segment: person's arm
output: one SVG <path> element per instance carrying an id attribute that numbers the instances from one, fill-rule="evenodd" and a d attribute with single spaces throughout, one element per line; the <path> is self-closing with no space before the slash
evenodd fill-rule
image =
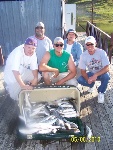
<path id="1" fill-rule="evenodd" d="M 38 70 L 32 70 L 32 71 L 34 78 L 31 82 L 31 86 L 32 85 L 34 86 L 38 84 Z"/>
<path id="2" fill-rule="evenodd" d="M 76 75 L 76 67 L 74 63 L 72 55 L 71 55 L 68 62 L 69 74 L 65 77 L 56 83 L 56 85 L 60 85 L 65 83 L 67 81 L 75 77 Z"/>
<path id="3" fill-rule="evenodd" d="M 77 54 L 76 58 L 75 65 L 78 66 L 80 60 L 80 56 L 83 52 L 83 47 L 80 43 L 77 48 Z"/>
<path id="4" fill-rule="evenodd" d="M 99 71 L 89 78 L 89 82 L 91 82 L 91 83 L 95 81 L 96 81 L 97 77 L 109 71 L 109 65 L 106 66 Z"/>
<path id="5" fill-rule="evenodd" d="M 85 60 L 86 56 L 85 57 L 84 52 L 80 57 L 80 61 L 78 67 L 79 69 L 80 67 L 81 73 L 81 74 L 84 78 L 87 82 L 88 80 L 88 76 L 86 72 L 86 61 L 85 63 L 86 58 Z"/>
<path id="6" fill-rule="evenodd" d="M 86 79 L 84 80 L 88 81 L 88 76 L 86 72 L 86 70 L 82 69 L 81 70 L 81 75 Z"/>
<path id="7" fill-rule="evenodd" d="M 42 60 L 39 66 L 39 70 L 43 72 L 54 72 L 55 74 L 54 78 L 55 77 L 57 77 L 59 73 L 59 70 L 57 68 L 53 68 L 47 65 L 48 62 L 50 58 L 50 53 L 48 52 L 46 52 L 43 58 L 42 59 Z"/>
<path id="8" fill-rule="evenodd" d="M 33 87 L 28 85 L 25 85 L 25 84 L 22 79 L 20 74 L 19 71 L 13 70 L 12 69 L 13 75 L 14 73 L 15 78 L 19 84 L 22 89 L 30 89 L 28 90 L 33 89 Z"/>
<path id="9" fill-rule="evenodd" d="M 106 66 L 99 71 L 100 72 L 95 73 L 95 74 L 97 77 L 109 71 L 109 65 Z"/>

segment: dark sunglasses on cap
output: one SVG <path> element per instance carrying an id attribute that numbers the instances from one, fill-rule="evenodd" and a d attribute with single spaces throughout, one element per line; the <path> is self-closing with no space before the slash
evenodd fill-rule
<path id="1" fill-rule="evenodd" d="M 43 29 L 45 28 L 41 26 L 37 26 L 36 29 Z"/>
<path id="2" fill-rule="evenodd" d="M 56 47 L 60 47 L 58 46 L 63 47 L 63 44 L 54 44 Z"/>
<path id="3" fill-rule="evenodd" d="M 86 44 L 86 46 L 91 46 L 95 44 L 92 43 L 90 44 Z"/>

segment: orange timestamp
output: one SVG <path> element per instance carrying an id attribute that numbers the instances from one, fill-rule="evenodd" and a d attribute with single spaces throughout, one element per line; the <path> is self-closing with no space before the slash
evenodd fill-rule
<path id="1" fill-rule="evenodd" d="M 72 136 L 71 138 L 71 142 L 100 142 L 101 140 L 101 138 L 100 137 L 92 136 L 91 138 L 87 139 L 87 137 L 80 137 Z"/>

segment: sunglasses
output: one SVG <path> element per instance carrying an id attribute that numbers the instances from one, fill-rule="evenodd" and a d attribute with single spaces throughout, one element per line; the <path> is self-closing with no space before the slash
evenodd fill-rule
<path id="1" fill-rule="evenodd" d="M 92 43 L 90 44 L 86 44 L 86 46 L 91 46 L 95 44 Z"/>
<path id="2" fill-rule="evenodd" d="M 41 26 L 37 26 L 39 27 L 36 27 L 36 29 L 45 29 Z"/>
<path id="3" fill-rule="evenodd" d="M 63 47 L 63 44 L 54 44 L 56 47 L 60 47 L 58 46 Z"/>

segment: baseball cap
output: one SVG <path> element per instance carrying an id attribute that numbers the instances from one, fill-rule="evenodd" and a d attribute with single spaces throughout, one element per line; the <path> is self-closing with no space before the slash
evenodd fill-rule
<path id="1" fill-rule="evenodd" d="M 54 40 L 54 44 L 57 44 L 57 42 L 62 42 L 64 45 L 64 40 L 60 37 L 56 37 Z"/>
<path id="2" fill-rule="evenodd" d="M 69 32 L 70 33 L 74 33 L 76 36 L 77 38 L 78 36 L 78 35 L 74 29 L 69 29 L 67 32 L 67 36 Z"/>
<path id="3" fill-rule="evenodd" d="M 28 37 L 25 42 L 24 44 L 29 45 L 31 45 L 37 47 L 37 40 L 35 38 L 29 37 Z"/>
<path id="4" fill-rule="evenodd" d="M 88 36 L 85 41 L 85 44 L 89 42 L 95 44 L 96 42 L 95 38 L 92 36 Z"/>
<path id="5" fill-rule="evenodd" d="M 44 24 L 42 22 L 38 22 L 36 25 L 36 27 L 40 26 L 44 28 Z"/>

